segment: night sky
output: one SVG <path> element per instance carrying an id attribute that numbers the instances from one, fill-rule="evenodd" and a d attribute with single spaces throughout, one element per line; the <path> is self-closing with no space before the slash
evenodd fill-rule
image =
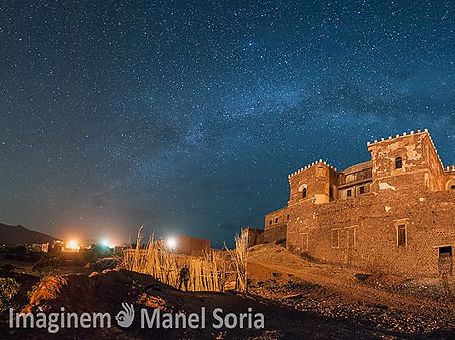
<path id="1" fill-rule="evenodd" d="M 237 1 L 2 1 L 0 8 L 0 222 L 19 224 L 60 237 L 98 238 L 106 235 L 116 241 L 125 240 L 143 223 L 148 232 L 154 230 L 164 235 L 180 232 L 212 239 L 216 245 L 230 240 L 243 225 L 262 226 L 264 213 L 285 206 L 288 196 L 287 174 L 321 157 L 340 169 L 369 158 L 366 141 L 428 127 L 445 165 L 455 163 L 455 1 L 449 1 Z"/>

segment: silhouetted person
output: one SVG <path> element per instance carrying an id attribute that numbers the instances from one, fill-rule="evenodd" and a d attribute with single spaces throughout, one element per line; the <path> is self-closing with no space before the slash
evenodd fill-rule
<path id="1" fill-rule="evenodd" d="M 184 265 L 181 269 L 179 275 L 179 289 L 181 289 L 182 285 L 183 284 L 185 288 L 185 291 L 188 291 L 188 285 L 190 278 L 190 274 L 189 267 L 186 265 Z"/>

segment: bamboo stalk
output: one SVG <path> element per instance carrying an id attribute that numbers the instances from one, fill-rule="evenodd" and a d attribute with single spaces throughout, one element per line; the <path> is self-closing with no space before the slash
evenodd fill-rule
<path id="1" fill-rule="evenodd" d="M 160 242 L 155 239 L 154 234 L 151 235 L 145 247 L 141 248 L 143 225 L 138 231 L 136 247 L 125 251 L 123 261 L 121 266 L 126 269 L 151 275 L 159 281 L 178 288 L 179 282 L 179 273 L 184 264 L 188 264 L 190 273 L 189 290 L 194 291 L 224 291 L 227 277 L 231 274 L 235 274 L 236 281 L 238 282 L 237 288 L 240 293 L 247 293 L 247 260 L 248 254 L 247 241 L 245 237 L 235 236 L 236 249 L 232 250 L 228 250 L 224 252 L 211 249 L 207 250 L 199 257 L 181 255 L 174 252 L 167 251 Z"/>

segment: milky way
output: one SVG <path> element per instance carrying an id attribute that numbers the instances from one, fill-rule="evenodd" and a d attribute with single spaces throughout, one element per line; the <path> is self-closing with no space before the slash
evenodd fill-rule
<path id="1" fill-rule="evenodd" d="M 366 141 L 420 128 L 429 128 L 446 165 L 454 162 L 455 94 L 455 5 L 453 1 L 329 1 L 220 1 L 5 1 L 0 8 L 0 221 L 12 224 L 21 224 L 62 237 L 72 235 L 97 238 L 110 233 L 117 239 L 127 239 L 141 224 L 162 234 L 182 232 L 207 237 L 218 243 L 230 239 L 243 225 L 261 226 L 264 213 L 286 205 L 288 193 L 287 174 L 319 157 L 340 168 L 368 159 Z"/>

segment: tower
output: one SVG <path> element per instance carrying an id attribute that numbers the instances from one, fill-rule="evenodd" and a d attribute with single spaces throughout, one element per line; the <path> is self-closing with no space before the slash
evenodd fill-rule
<path id="1" fill-rule="evenodd" d="M 372 190 L 379 192 L 384 190 L 401 191 L 409 191 L 424 190 L 433 191 L 444 190 L 444 180 L 442 163 L 439 157 L 428 130 L 425 129 L 422 133 L 419 129 L 416 133 L 412 130 L 410 134 L 406 133 L 378 141 L 376 140 L 372 143 L 368 143 L 368 149 L 371 154 L 372 166 Z"/>
<path id="2" fill-rule="evenodd" d="M 332 200 L 336 197 L 336 179 L 337 181 L 336 169 L 331 166 L 324 161 L 319 160 L 304 167 L 295 172 L 288 177 L 290 186 L 290 196 L 288 204 L 290 206 L 294 205 L 302 201 L 311 201 L 312 203 L 319 204 L 328 202 Z"/>

